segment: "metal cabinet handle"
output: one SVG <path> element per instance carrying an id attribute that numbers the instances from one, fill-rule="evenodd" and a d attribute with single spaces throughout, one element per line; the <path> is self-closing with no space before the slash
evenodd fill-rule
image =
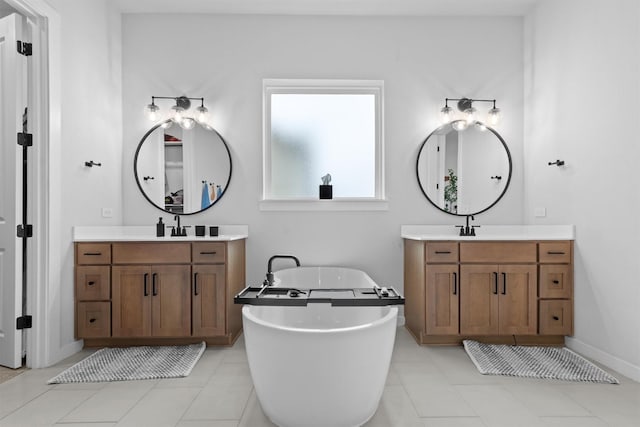
<path id="1" fill-rule="evenodd" d="M 555 321 L 559 320 L 559 317 L 558 316 L 552 316 L 553 320 L 557 320 Z"/>
<path id="2" fill-rule="evenodd" d="M 198 273 L 194 273 L 194 295 L 197 296 L 199 295 L 198 290 L 197 283 Z"/>
<path id="3" fill-rule="evenodd" d="M 559 284 L 559 280 L 553 280 L 552 282 L 555 284 Z"/>
<path id="4" fill-rule="evenodd" d="M 563 251 L 547 251 L 547 254 L 552 255 L 563 255 L 566 253 Z"/>
<path id="5" fill-rule="evenodd" d="M 148 290 L 148 278 L 149 274 L 147 273 L 145 273 L 144 276 L 144 295 L 145 297 L 149 295 Z"/>
<path id="6" fill-rule="evenodd" d="M 156 283 L 157 273 L 153 273 L 152 278 L 152 292 L 153 296 L 157 296 L 157 285 Z"/>
<path id="7" fill-rule="evenodd" d="M 201 251 L 200 254 L 203 255 L 214 255 L 218 252 L 214 251 Z"/>
<path id="8" fill-rule="evenodd" d="M 88 284 L 88 286 L 93 286 L 95 283 L 95 281 L 90 281 L 86 284 Z"/>
<path id="9" fill-rule="evenodd" d="M 504 295 L 506 295 L 506 273 L 503 272 L 502 274 L 503 278 L 503 286 L 501 294 Z"/>
<path id="10" fill-rule="evenodd" d="M 83 254 L 83 255 L 88 256 L 100 256 L 103 254 L 100 252 L 86 252 L 84 253 Z"/>
<path id="11" fill-rule="evenodd" d="M 457 273 L 455 272 L 453 272 L 453 295 L 457 295 L 458 288 L 457 277 Z"/>
<path id="12" fill-rule="evenodd" d="M 494 287 L 493 294 L 496 295 L 498 294 L 498 274 L 497 272 L 493 272 L 494 278 Z"/>
<path id="13" fill-rule="evenodd" d="M 451 251 L 435 251 L 435 254 L 451 254 Z"/>
<path id="14" fill-rule="evenodd" d="M 98 319 L 92 318 L 90 319 L 89 320 L 90 323 L 93 323 Z"/>

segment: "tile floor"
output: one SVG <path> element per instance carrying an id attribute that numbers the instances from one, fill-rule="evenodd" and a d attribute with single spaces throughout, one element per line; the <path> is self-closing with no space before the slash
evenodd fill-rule
<path id="1" fill-rule="evenodd" d="M 480 375 L 468 358 L 462 347 L 419 347 L 404 328 L 399 328 L 392 363 L 379 409 L 366 427 L 447 427 L 504 426 L 623 427 L 640 426 L 640 384 L 611 371 L 620 381 L 621 385 L 612 385 L 525 379 Z M 232 348 L 208 348 L 189 377 L 180 379 L 86 384 L 46 385 L 47 380 L 90 353 L 84 351 L 51 368 L 28 371 L 0 385 L 0 426 L 35 426 L 104 427 L 108 426 L 253 427 L 273 426 L 263 414 L 253 389 L 242 338 Z"/>

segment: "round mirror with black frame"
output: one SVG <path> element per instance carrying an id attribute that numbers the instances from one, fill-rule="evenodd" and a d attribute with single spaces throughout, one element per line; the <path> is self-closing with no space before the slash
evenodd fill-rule
<path id="1" fill-rule="evenodd" d="M 480 122 L 467 126 L 466 121 L 458 120 L 437 128 L 424 140 L 419 150 L 416 165 L 416 176 L 422 192 L 430 203 L 442 211 L 452 215 L 464 216 L 482 213 L 494 206 L 504 195 L 510 183 L 512 172 L 512 161 L 510 152 L 504 140 L 497 131 Z"/>
<path id="2" fill-rule="evenodd" d="M 134 174 L 138 187 L 146 199 L 157 208 L 170 214 L 189 215 L 201 212 L 208 209 L 219 201 L 227 191 L 232 176 L 232 162 L 230 150 L 225 140 L 216 130 L 206 125 L 195 122 L 193 128 L 185 129 L 169 119 L 154 126 L 143 136 L 136 150 L 134 158 Z"/>

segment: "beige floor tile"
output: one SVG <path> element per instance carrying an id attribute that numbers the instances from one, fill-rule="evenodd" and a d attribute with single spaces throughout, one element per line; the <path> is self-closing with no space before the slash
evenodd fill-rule
<path id="1" fill-rule="evenodd" d="M 508 391 L 501 385 L 456 385 L 455 388 L 466 402 L 488 427 L 534 427 L 544 425 L 542 421 Z"/>
<path id="2" fill-rule="evenodd" d="M 238 427 L 276 427 L 276 425 L 272 423 L 264 413 L 261 407 L 254 390 L 251 394 L 249 400 L 243 413 L 240 422 L 238 423 Z"/>
<path id="3" fill-rule="evenodd" d="M 600 419 L 596 417 L 541 417 L 541 419 L 544 423 L 545 426 L 556 427 L 608 427 L 609 425 Z"/>
<path id="4" fill-rule="evenodd" d="M 0 420 L 0 426 L 39 426 L 52 425 L 59 421 L 74 408 L 90 397 L 93 391 L 73 390 L 66 391 L 62 390 L 50 390 L 45 393 L 41 394 L 31 401 L 22 406 L 15 411 Z"/>
<path id="5" fill-rule="evenodd" d="M 400 385 L 393 386 L 385 386 L 382 397 L 377 410 L 371 419 L 365 425 L 365 427 L 377 427 L 396 426 L 409 427 L 418 426 L 422 427 L 416 411 L 405 389 Z"/>
<path id="6" fill-rule="evenodd" d="M 527 379 L 523 379 L 519 382 L 510 384 L 504 384 L 503 387 L 512 393 L 515 398 L 517 399 L 534 414 L 538 416 L 573 417 L 590 417 L 592 414 L 556 386 L 540 381 L 532 381 Z"/>
<path id="7" fill-rule="evenodd" d="M 182 418 L 184 420 L 240 420 L 247 403 L 252 390 L 252 385 L 209 385 L 201 390 L 201 391 L 188 408 Z"/>
<path id="8" fill-rule="evenodd" d="M 118 422 L 117 426 L 148 427 L 156 427 L 175 426 L 181 418 L 186 410 L 196 397 L 201 390 L 197 388 L 165 388 L 161 389 L 152 389 Z"/>
<path id="9" fill-rule="evenodd" d="M 82 403 L 61 420 L 64 422 L 117 422 L 125 416 L 157 383 L 154 379 L 147 381 L 126 381 L 109 383 L 103 388 L 99 390 L 88 399 Z"/>
<path id="10" fill-rule="evenodd" d="M 421 418 L 424 427 L 486 427 L 486 426 L 479 417 L 451 417 L 441 418 L 435 417 L 437 418 Z"/>
<path id="11" fill-rule="evenodd" d="M 409 384 L 403 384 L 417 412 L 420 417 L 460 417 L 475 416 L 479 415 L 467 404 L 455 387 L 447 384 L 413 383 Z"/>

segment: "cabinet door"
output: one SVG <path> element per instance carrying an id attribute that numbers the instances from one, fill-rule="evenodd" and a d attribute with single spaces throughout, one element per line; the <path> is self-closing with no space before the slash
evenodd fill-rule
<path id="1" fill-rule="evenodd" d="M 459 331 L 459 291 L 458 268 L 458 264 L 444 264 L 440 265 L 426 265 L 426 333 L 432 335 L 457 335 Z"/>
<path id="2" fill-rule="evenodd" d="M 191 335 L 191 310 L 190 287 L 190 265 L 164 265 L 162 266 L 153 266 L 151 278 L 152 325 L 151 334 L 157 337 L 187 337 Z"/>
<path id="3" fill-rule="evenodd" d="M 149 266 L 112 266 L 112 337 L 142 337 L 151 335 L 151 270 Z"/>
<path id="4" fill-rule="evenodd" d="M 537 330 L 537 274 L 535 265 L 500 265 L 499 313 L 499 334 L 516 335 L 536 334 Z"/>
<path id="5" fill-rule="evenodd" d="M 498 313 L 498 285 L 499 269 L 497 265 L 460 265 L 460 333 L 464 335 L 495 335 L 499 332 Z"/>
<path id="6" fill-rule="evenodd" d="M 225 318 L 225 303 L 226 297 L 225 286 L 226 282 L 224 265 L 193 265 L 193 290 L 192 294 L 193 310 L 193 336 L 215 336 L 224 335 L 226 331 Z"/>

